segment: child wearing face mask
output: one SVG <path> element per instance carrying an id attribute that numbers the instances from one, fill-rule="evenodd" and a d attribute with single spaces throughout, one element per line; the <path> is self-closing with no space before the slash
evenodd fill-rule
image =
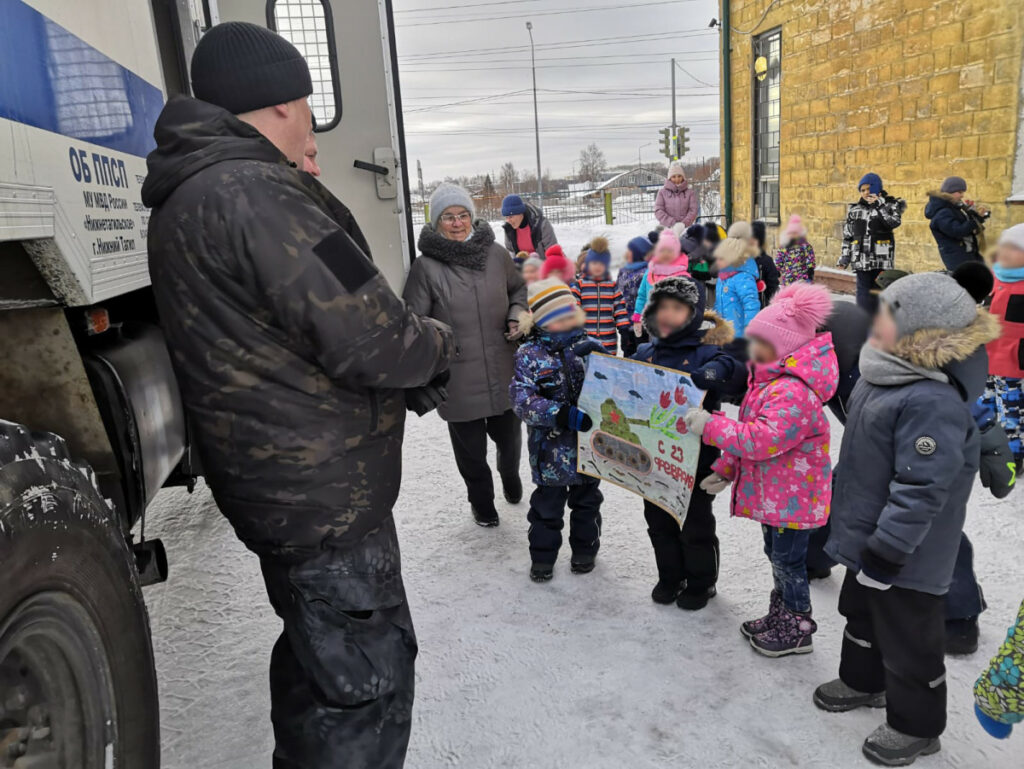
<path id="1" fill-rule="evenodd" d="M 766 616 L 742 623 L 741 631 L 755 651 L 771 657 L 811 652 L 816 624 L 812 618 L 806 559 L 811 531 L 824 525 L 828 519 L 831 490 L 830 428 L 823 406 L 837 391 L 839 371 L 830 333 L 816 332 L 833 311 L 830 295 L 824 287 L 798 283 L 781 290 L 774 301 L 751 321 L 747 329 L 751 359 L 749 388 L 741 406 L 738 420 L 696 409 L 686 415 L 687 426 L 707 444 L 724 452 L 700 487 L 710 493 L 718 493 L 733 484 L 731 515 L 761 522 L 765 552 L 772 566 L 774 585 Z"/>

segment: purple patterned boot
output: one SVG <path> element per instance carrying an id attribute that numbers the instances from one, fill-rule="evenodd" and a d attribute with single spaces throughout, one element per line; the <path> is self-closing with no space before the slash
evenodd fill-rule
<path id="1" fill-rule="evenodd" d="M 751 646 L 758 652 L 768 657 L 778 657 L 794 654 L 809 653 L 813 651 L 812 636 L 817 628 L 816 623 L 811 619 L 810 612 L 804 613 L 793 612 L 783 605 L 774 623 L 766 630 L 750 639 Z"/>
<path id="2" fill-rule="evenodd" d="M 777 591 L 773 590 L 771 593 L 768 613 L 764 616 L 758 619 L 750 620 L 746 621 L 741 624 L 741 632 L 745 637 L 749 639 L 768 630 L 777 618 L 783 606 L 781 594 Z"/>

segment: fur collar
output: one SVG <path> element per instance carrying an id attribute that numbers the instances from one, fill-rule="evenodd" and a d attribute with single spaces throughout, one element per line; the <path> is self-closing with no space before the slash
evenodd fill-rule
<path id="1" fill-rule="evenodd" d="M 703 339 L 704 344 L 719 346 L 723 346 L 735 340 L 734 328 L 731 322 L 726 320 L 713 311 L 707 311 L 705 314 L 705 323 L 701 326 L 704 332 Z"/>
<path id="2" fill-rule="evenodd" d="M 979 347 L 1000 337 L 1001 329 L 999 321 L 986 310 L 979 308 L 975 320 L 965 328 L 956 330 L 937 328 L 922 329 L 900 339 L 896 344 L 895 355 L 917 366 L 929 369 L 941 369 L 955 362 L 963 361 L 970 357 Z"/>
<path id="3" fill-rule="evenodd" d="M 963 202 L 955 199 L 951 194 L 938 191 L 930 191 L 926 193 L 930 198 L 934 198 L 942 200 L 954 206 L 959 208 L 964 206 Z"/>
<path id="4" fill-rule="evenodd" d="M 461 242 L 447 239 L 428 224 L 423 227 L 418 242 L 418 248 L 423 255 L 452 266 L 459 266 L 474 270 L 481 271 L 485 269 L 490 249 L 495 241 L 494 233 L 489 223 L 483 219 L 477 219 L 473 224 L 473 235 L 470 240 Z"/>

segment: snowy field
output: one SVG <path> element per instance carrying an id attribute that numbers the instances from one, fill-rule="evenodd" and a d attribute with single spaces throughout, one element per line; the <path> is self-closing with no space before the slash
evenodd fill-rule
<path id="1" fill-rule="evenodd" d="M 842 628 L 836 608 L 841 576 L 811 587 L 818 628 L 814 654 L 774 661 L 756 655 L 739 635 L 739 622 L 764 612 L 770 578 L 757 524 L 728 518 L 724 498 L 717 503 L 723 552 L 720 594 L 704 611 L 694 614 L 652 604 L 648 595 L 657 577 L 638 498 L 607 486 L 602 551 L 594 574 L 572 576 L 563 557 L 550 584 L 536 585 L 527 578 L 526 505 L 498 505 L 503 524 L 496 530 L 473 525 L 443 423 L 434 415 L 409 421 L 402 492 L 396 511 L 403 548 L 405 576 L 420 643 L 415 720 L 407 765 L 411 769 L 704 769 L 849 768 L 870 766 L 859 751 L 862 740 L 883 718 L 876 710 L 834 715 L 818 711 L 810 701 L 813 687 L 836 676 Z M 172 566 L 168 583 L 147 589 L 160 683 L 164 769 L 249 769 L 269 766 L 272 748 L 266 667 L 280 624 L 268 606 L 256 558 L 242 548 L 202 486 L 192 496 L 179 489 L 162 492 L 148 522 L 147 533 L 164 538 Z M 990 607 L 982 621 L 981 650 L 972 657 L 949 662 L 950 722 L 940 755 L 918 761 L 921 769 L 1008 769 L 1024 766 L 1024 733 L 1000 743 L 984 734 L 972 715 L 971 685 L 1001 641 L 1024 592 L 1024 500 L 1020 492 L 998 503 L 978 486 L 968 523 Z"/>

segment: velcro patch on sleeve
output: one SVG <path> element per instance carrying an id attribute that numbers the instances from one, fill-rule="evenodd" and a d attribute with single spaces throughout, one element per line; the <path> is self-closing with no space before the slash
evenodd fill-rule
<path id="1" fill-rule="evenodd" d="M 354 293 L 379 274 L 378 270 L 344 230 L 337 230 L 314 246 L 313 251 L 335 276 L 348 292 Z"/>

